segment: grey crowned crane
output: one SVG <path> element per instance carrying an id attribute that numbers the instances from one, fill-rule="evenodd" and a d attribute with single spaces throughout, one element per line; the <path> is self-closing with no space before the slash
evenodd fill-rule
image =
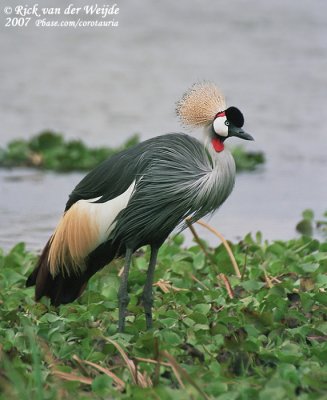
<path id="1" fill-rule="evenodd" d="M 71 302 L 80 296 L 91 276 L 117 257 L 126 257 L 118 295 L 119 305 L 118 331 L 124 331 L 126 310 L 129 300 L 127 288 L 129 272 L 133 253 L 142 246 L 150 244 L 151 254 L 143 295 L 143 300 L 147 329 L 152 328 L 152 285 L 158 250 L 171 232 L 177 227 L 181 229 L 185 228 L 185 219 L 189 217 L 191 221 L 195 221 L 216 210 L 226 199 L 233 189 L 235 177 L 235 164 L 231 153 L 225 148 L 224 143 L 227 138 L 234 136 L 247 140 L 254 139 L 242 129 L 244 121 L 242 113 L 235 107 L 226 108 L 224 97 L 213 83 L 206 82 L 193 85 L 177 104 L 177 114 L 184 125 L 204 128 L 204 143 L 184 133 L 167 134 L 149 139 L 106 160 L 94 169 L 78 184 L 70 195 L 60 222 L 47 243 L 34 270 L 27 280 L 27 286 L 35 285 L 35 300 L 40 300 L 42 296 L 48 296 L 54 306 Z"/>

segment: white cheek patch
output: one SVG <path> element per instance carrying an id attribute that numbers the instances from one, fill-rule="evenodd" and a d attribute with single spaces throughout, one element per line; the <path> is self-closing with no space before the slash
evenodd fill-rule
<path id="1" fill-rule="evenodd" d="M 213 124 L 214 132 L 221 136 L 226 137 L 228 136 L 228 127 L 225 123 L 227 119 L 226 118 L 225 116 L 221 116 L 220 118 L 219 116 L 214 120 Z"/>

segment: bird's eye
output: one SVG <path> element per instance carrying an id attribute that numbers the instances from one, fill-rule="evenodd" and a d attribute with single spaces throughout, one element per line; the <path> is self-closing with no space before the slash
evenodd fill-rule
<path id="1" fill-rule="evenodd" d="M 225 123 L 226 126 L 229 126 L 230 124 L 228 120 L 226 120 Z"/>

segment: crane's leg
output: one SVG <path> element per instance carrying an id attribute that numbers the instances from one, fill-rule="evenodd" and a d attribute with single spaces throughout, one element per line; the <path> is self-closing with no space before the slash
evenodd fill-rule
<path id="1" fill-rule="evenodd" d="M 152 315 L 153 295 L 152 288 L 154 275 L 155 265 L 156 267 L 157 256 L 159 248 L 157 247 L 151 246 L 151 253 L 149 265 L 145 284 L 143 292 L 143 301 L 145 313 L 146 321 L 146 328 L 151 330 L 152 326 Z"/>
<path id="2" fill-rule="evenodd" d="M 129 297 L 127 289 L 129 271 L 132 258 L 132 254 L 133 252 L 131 248 L 127 248 L 125 258 L 125 263 L 122 276 L 121 275 L 121 280 L 120 287 L 118 293 L 119 312 L 118 329 L 119 332 L 124 332 L 125 324 L 125 319 L 126 309 L 129 302 Z"/>

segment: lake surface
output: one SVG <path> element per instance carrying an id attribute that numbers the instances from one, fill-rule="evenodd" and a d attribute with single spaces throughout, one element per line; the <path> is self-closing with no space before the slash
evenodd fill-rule
<path id="1" fill-rule="evenodd" d="M 165 133 L 182 130 L 174 113 L 175 103 L 193 82 L 204 79 L 216 82 L 225 92 L 228 104 L 238 106 L 245 114 L 245 127 L 255 138 L 255 142 L 245 143 L 249 150 L 263 150 L 267 159 L 265 166 L 254 173 L 238 175 L 234 192 L 210 222 L 229 239 L 235 239 L 249 232 L 262 231 L 264 237 L 270 239 L 286 239 L 296 236 L 294 228 L 305 208 L 312 208 L 319 217 L 326 210 L 327 180 L 327 123 L 327 2 L 323 0 L 307 1 L 278 0 L 273 2 L 236 0 L 232 2 L 190 2 L 186 0 L 158 2 L 144 0 L 137 2 L 121 2 L 117 28 L 43 28 L 30 26 L 26 28 L 1 28 L 0 41 L 1 56 L 0 67 L 1 84 L 0 99 L 0 147 L 17 136 L 26 138 L 45 129 L 52 129 L 63 133 L 69 138 L 80 138 L 90 145 L 118 145 L 136 131 L 144 139 Z M 83 175 L 76 173 L 66 175 L 28 170 L 0 170 L 0 247 L 9 248 L 19 241 L 26 241 L 28 249 L 40 249 L 54 228 L 70 192 Z M 68 2 L 44 0 L 42 7 L 66 7 Z M 240 144 L 240 140 L 230 139 L 230 146 Z M 88 3 L 74 2 L 78 6 Z"/>

